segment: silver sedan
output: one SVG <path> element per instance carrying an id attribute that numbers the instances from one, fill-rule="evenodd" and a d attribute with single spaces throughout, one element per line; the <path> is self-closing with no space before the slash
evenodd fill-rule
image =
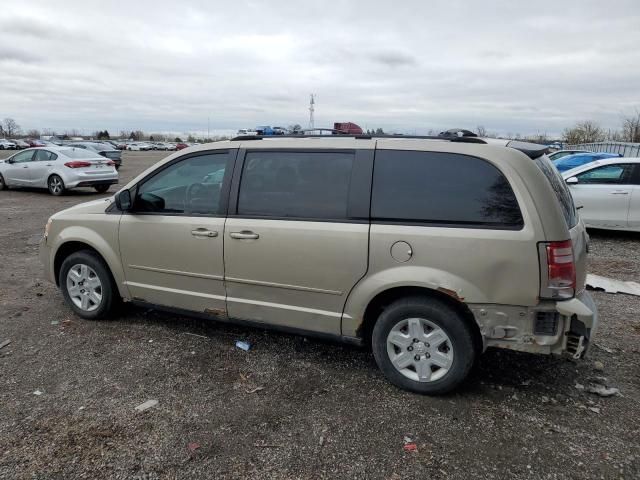
<path id="1" fill-rule="evenodd" d="M 0 191 L 9 187 L 24 187 L 47 188 L 52 195 L 61 195 L 68 189 L 80 187 L 93 187 L 97 192 L 102 193 L 106 192 L 112 184 L 117 184 L 119 178 L 113 161 L 99 155 L 95 152 L 78 148 L 62 147 L 48 147 L 44 148 L 31 148 L 15 154 L 0 163 Z"/>

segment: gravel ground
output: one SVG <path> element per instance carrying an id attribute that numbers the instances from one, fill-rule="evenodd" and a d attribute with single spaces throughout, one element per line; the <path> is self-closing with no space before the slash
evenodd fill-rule
<path id="1" fill-rule="evenodd" d="M 603 319 L 597 341 L 587 360 L 577 362 L 504 351 L 487 351 L 463 389 L 447 397 L 429 398 L 400 391 L 385 381 L 368 352 L 357 348 L 129 307 L 110 321 L 83 321 L 72 315 L 54 286 L 44 281 L 37 256 L 37 242 L 48 216 L 65 207 L 99 197 L 92 191 L 78 191 L 59 198 L 34 190 L 0 192 L 0 342 L 12 341 L 0 351 L 0 478 L 116 478 L 120 479 L 253 478 L 640 478 L 640 297 L 593 292 Z M 640 280 L 640 235 L 592 231 L 591 272 L 627 280 Z M 127 152 L 121 174 L 123 182 L 164 156 L 159 153 Z M 576 384 L 587 385 L 597 377 L 606 377 L 606 384 L 620 388 L 621 396 L 603 398 L 576 388 Z M 247 353 L 233 347 L 236 339 L 249 340 L 255 347 Z M 159 405 L 140 413 L 134 407 L 152 398 Z M 416 452 L 404 451 L 405 436 L 417 444 Z"/>

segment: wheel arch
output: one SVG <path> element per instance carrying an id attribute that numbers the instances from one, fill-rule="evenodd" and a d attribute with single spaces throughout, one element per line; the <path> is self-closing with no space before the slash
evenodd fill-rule
<path id="1" fill-rule="evenodd" d="M 67 187 L 65 181 L 65 180 L 62 175 L 55 171 L 52 171 L 46 178 L 46 185 L 45 183 L 46 188 L 48 188 L 50 179 L 54 176 L 57 176 L 62 181 L 63 187 L 64 188 L 66 189 Z"/>
<path id="2" fill-rule="evenodd" d="M 119 256 L 106 244 L 101 246 L 97 243 L 92 241 L 92 235 L 88 234 L 79 238 L 67 238 L 60 243 L 54 250 L 52 267 L 56 283 L 59 287 L 59 275 L 62 264 L 68 256 L 79 251 L 86 250 L 90 251 L 96 255 L 104 262 L 121 297 L 125 298 L 129 298 L 128 292 L 124 284 L 124 274 L 119 262 Z"/>
<path id="3" fill-rule="evenodd" d="M 449 290 L 443 289 L 438 290 L 422 286 L 406 285 L 408 286 L 398 286 L 389 288 L 378 293 L 369 301 L 366 307 L 360 324 L 356 332 L 357 336 L 363 339 L 364 343 L 370 348 L 371 338 L 374 326 L 379 316 L 386 307 L 397 300 L 408 297 L 417 296 L 437 300 L 451 308 L 458 313 L 463 320 L 471 329 L 473 333 L 473 339 L 476 352 L 479 353 L 483 351 L 483 341 L 479 325 L 477 323 L 473 314 L 467 305 L 455 297 L 455 293 Z"/>

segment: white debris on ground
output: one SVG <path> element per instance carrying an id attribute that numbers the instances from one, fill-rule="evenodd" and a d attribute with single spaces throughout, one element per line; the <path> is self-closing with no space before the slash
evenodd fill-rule
<path id="1" fill-rule="evenodd" d="M 596 394 L 602 397 L 607 397 L 616 396 L 620 394 L 619 389 L 613 387 L 609 388 L 603 385 L 595 384 L 586 387 L 585 391 L 591 393 Z"/>
<path id="2" fill-rule="evenodd" d="M 640 283 L 629 281 L 622 281 L 600 276 L 598 275 L 588 274 L 586 280 L 587 286 L 595 289 L 599 289 L 603 290 L 607 293 L 624 293 L 632 295 L 640 296 Z"/>
<path id="3" fill-rule="evenodd" d="M 158 400 L 148 400 L 134 408 L 136 409 L 135 410 L 142 412 L 150 408 L 154 407 L 159 404 Z"/>

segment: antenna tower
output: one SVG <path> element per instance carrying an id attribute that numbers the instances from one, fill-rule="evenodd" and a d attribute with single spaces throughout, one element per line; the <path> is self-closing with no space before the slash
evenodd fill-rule
<path id="1" fill-rule="evenodd" d="M 315 101 L 315 94 L 310 94 L 309 113 L 309 127 L 310 129 L 314 129 L 314 121 Z"/>

